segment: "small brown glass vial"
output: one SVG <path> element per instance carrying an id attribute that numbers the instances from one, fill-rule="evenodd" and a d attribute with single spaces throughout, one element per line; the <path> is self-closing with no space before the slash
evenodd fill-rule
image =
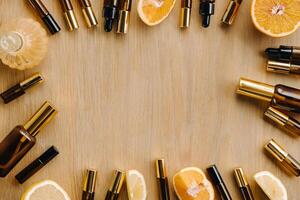
<path id="1" fill-rule="evenodd" d="M 0 177 L 5 177 L 13 168 L 36 143 L 36 136 L 45 125 L 49 123 L 56 113 L 57 111 L 47 102 L 45 102 L 38 111 L 34 114 L 30 120 L 26 122 L 24 126 L 23 125 L 19 125 L 14 128 L 3 140 L 0 144 Z"/>
<path id="2" fill-rule="evenodd" d="M 244 78 L 240 78 L 237 93 L 243 95 L 265 101 L 270 102 L 270 105 L 273 107 L 289 111 L 300 113 L 300 90 L 298 89 L 283 85 L 279 84 L 275 86 L 259 82 Z"/>
<path id="3" fill-rule="evenodd" d="M 64 13 L 64 16 L 70 31 L 72 31 L 78 29 L 79 27 L 76 16 L 74 12 L 73 7 L 71 0 L 60 0 L 60 2 L 62 9 Z"/>
<path id="4" fill-rule="evenodd" d="M 121 33 L 126 34 L 128 31 L 130 19 L 130 14 L 131 10 L 132 0 L 121 0 L 120 3 L 119 7 L 118 14 L 117 26 L 116 33 Z"/>
<path id="5" fill-rule="evenodd" d="M 267 63 L 267 71 L 270 72 L 285 74 L 300 74 L 300 64 L 295 64 L 289 61 L 285 62 L 281 61 L 275 61 L 269 60 Z"/>
<path id="6" fill-rule="evenodd" d="M 192 6 L 192 0 L 181 0 L 181 4 L 180 19 L 180 28 L 188 28 L 190 25 L 191 12 Z"/>
<path id="7" fill-rule="evenodd" d="M 85 174 L 83 185 L 83 187 L 82 200 L 94 200 L 95 196 L 95 192 L 97 176 L 97 172 L 96 170 L 88 169 Z"/>
<path id="8" fill-rule="evenodd" d="M 241 194 L 243 198 L 243 200 L 254 200 L 254 197 L 251 188 L 249 184 L 242 168 L 235 168 L 234 170 L 234 174 L 236 181 L 237 184 L 240 190 Z"/>
<path id="9" fill-rule="evenodd" d="M 224 14 L 222 18 L 222 21 L 224 24 L 231 25 L 234 21 L 238 13 L 239 8 L 243 0 L 229 0 L 229 2 Z"/>
<path id="10" fill-rule="evenodd" d="M 296 136 L 300 136 L 300 122 L 295 119 L 292 117 L 285 114 L 277 109 L 274 108 L 270 106 L 264 113 L 265 117 L 271 121 L 280 128 L 286 131 L 287 132 L 292 134 Z"/>
<path id="11" fill-rule="evenodd" d="M 298 177 L 300 176 L 300 163 L 294 158 L 282 147 L 274 140 L 272 139 L 264 146 L 265 150 L 270 154 L 272 158 L 276 161 L 288 172 Z"/>
<path id="12" fill-rule="evenodd" d="M 40 73 L 37 73 L 35 74 L 21 82 L 17 84 L 0 94 L 0 95 L 4 102 L 6 104 L 12 101 L 25 94 L 26 90 L 27 90 L 43 82 L 44 80 Z"/>
<path id="13" fill-rule="evenodd" d="M 163 159 L 157 159 L 155 162 L 156 176 L 159 192 L 159 200 L 170 200 L 170 195 L 169 188 L 168 179 L 166 171 L 165 160 Z"/>
<path id="14" fill-rule="evenodd" d="M 125 179 L 125 173 L 121 171 L 115 169 L 113 177 L 113 181 L 112 181 L 111 185 L 106 194 L 105 200 L 118 200 L 119 196 L 120 193 Z"/>
<path id="15" fill-rule="evenodd" d="M 90 28 L 93 27 L 97 26 L 98 22 L 93 10 L 92 5 L 90 1 L 91 0 L 78 0 L 83 14 L 88 27 Z"/>
<path id="16" fill-rule="evenodd" d="M 21 171 L 15 176 L 16 180 L 21 184 L 22 184 L 32 176 L 40 170 L 47 165 L 48 161 L 49 162 L 59 154 L 59 153 L 56 147 L 52 146 L 41 155 L 36 159 L 33 161 L 28 165 Z"/>
<path id="17" fill-rule="evenodd" d="M 49 12 L 48 10 L 41 0 L 27 0 L 33 9 L 38 15 L 42 20 L 49 31 L 52 34 L 58 33 L 61 29 L 58 24 Z"/>

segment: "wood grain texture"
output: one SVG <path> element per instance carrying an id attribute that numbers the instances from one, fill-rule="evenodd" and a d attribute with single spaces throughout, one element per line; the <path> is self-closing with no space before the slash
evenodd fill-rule
<path id="1" fill-rule="evenodd" d="M 51 37 L 48 55 L 39 67 L 23 72 L 12 70 L 4 66 L 0 67 L 0 87 L 1 91 L 39 70 L 46 78 L 45 83 L 17 100 L 7 105 L 0 105 L 0 140 L 16 125 L 25 122 L 46 99 L 51 102 L 60 110 L 55 120 L 38 135 L 38 143 L 13 170 L 6 179 L 0 179 L 0 200 L 18 200 L 22 192 L 32 183 L 45 179 L 51 179 L 63 186 L 73 199 L 81 199 L 83 170 L 89 167 L 98 169 L 99 173 L 96 195 L 96 199 L 103 199 L 111 178 L 112 170 L 116 168 L 125 169 L 137 169 L 145 175 L 148 191 L 148 199 L 157 199 L 157 192 L 154 167 L 154 159 L 162 157 L 166 159 L 170 179 L 181 167 L 196 166 L 203 169 L 215 162 L 221 172 L 234 199 L 240 198 L 232 173 L 233 168 L 239 166 L 243 167 L 248 176 L 257 199 L 266 199 L 253 181 L 253 173 L 263 170 L 269 170 L 281 179 L 288 189 L 289 199 L 297 200 L 300 183 L 296 178 L 289 177 L 264 155 L 262 149 L 264 143 L 273 138 L 288 149 L 293 156 L 300 159 L 299 139 L 292 138 L 270 124 L 264 121 L 262 117 L 266 104 L 245 98 L 236 97 L 235 90 L 238 79 L 242 76 L 274 84 L 279 83 L 300 87 L 299 77 L 273 74 L 265 72 L 265 59 L 261 52 L 267 47 L 282 44 L 299 45 L 299 31 L 292 35 L 281 39 L 273 39 L 258 32 L 252 24 L 250 14 L 250 1 L 244 1 L 237 19 L 232 27 L 225 28 L 219 23 L 228 0 L 216 1 L 216 13 L 212 18 L 212 25 L 207 30 L 201 27 L 198 13 L 199 1 L 194 1 L 191 26 L 188 30 L 182 31 L 178 27 L 180 3 L 178 0 L 173 11 L 163 23 L 155 27 L 146 27 L 136 14 L 136 1 L 133 2 L 130 30 L 126 36 L 104 33 L 101 16 L 102 0 L 92 0 L 100 24 L 96 30 L 86 29 L 77 1 L 73 0 L 76 12 L 81 26 L 78 32 L 70 33 L 66 29 L 58 1 L 43 0 L 63 28 L 60 34 Z M 23 185 L 18 185 L 14 180 L 14 175 L 51 145 L 57 146 L 61 153 L 57 158 Z M 0 0 L 0 22 L 17 17 L 30 17 L 38 20 L 24 0 Z M 124 191 L 121 199 L 127 199 Z"/>

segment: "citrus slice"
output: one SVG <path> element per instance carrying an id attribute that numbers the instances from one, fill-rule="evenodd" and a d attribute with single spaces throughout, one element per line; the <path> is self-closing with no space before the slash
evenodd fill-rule
<path id="1" fill-rule="evenodd" d="M 176 1 L 177 0 L 139 0 L 137 8 L 138 13 L 140 17 L 144 23 L 150 26 L 152 26 L 156 25 L 160 23 L 169 15 L 173 8 Z"/>
<path id="2" fill-rule="evenodd" d="M 300 0 L 253 0 L 251 10 L 251 14 L 253 22 L 257 29 L 266 34 L 273 37 L 279 37 L 286 36 L 296 31 L 300 24 Z"/>
<path id="3" fill-rule="evenodd" d="M 174 175 L 173 179 L 173 183 L 174 189 L 179 199 L 180 200 L 213 200 L 214 198 L 214 190 L 212 184 L 210 183 L 201 169 L 194 167 L 190 167 L 188 168 L 184 168 Z"/>
<path id="4" fill-rule="evenodd" d="M 126 173 L 126 179 L 127 191 L 129 200 L 145 200 L 147 195 L 146 185 L 145 182 L 144 177 L 139 171 L 135 170 L 128 170 Z"/>
<path id="5" fill-rule="evenodd" d="M 276 177 L 271 173 L 267 171 L 263 171 L 255 174 L 254 177 L 255 180 L 260 187 L 268 197 L 271 200 L 287 200 L 288 198 L 286 189 L 281 180 Z"/>
<path id="6" fill-rule="evenodd" d="M 60 186 L 55 182 L 50 180 L 46 180 L 41 182 L 40 182 L 33 185 L 23 193 L 21 200 L 55 200 L 70 200 L 70 198 L 68 195 L 61 186 Z"/>

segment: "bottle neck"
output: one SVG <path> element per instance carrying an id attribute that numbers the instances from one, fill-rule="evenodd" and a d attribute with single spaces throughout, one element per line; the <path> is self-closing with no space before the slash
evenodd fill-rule
<path id="1" fill-rule="evenodd" d="M 31 118 L 31 119 L 27 121 L 24 125 L 24 127 L 28 132 L 31 136 L 35 137 L 40 131 L 42 129 L 51 121 L 57 112 L 54 107 L 52 107 L 50 103 L 46 101 L 39 109 Z"/>
<path id="2" fill-rule="evenodd" d="M 8 32 L 1 35 L 0 36 L 0 49 L 5 52 L 8 53 L 15 53 L 19 51 L 23 46 L 24 45 L 24 41 L 22 35 L 16 32 L 12 31 L 13 32 Z"/>

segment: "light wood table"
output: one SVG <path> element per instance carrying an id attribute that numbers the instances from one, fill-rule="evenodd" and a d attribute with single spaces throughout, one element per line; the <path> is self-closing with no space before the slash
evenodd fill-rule
<path id="1" fill-rule="evenodd" d="M 263 113 L 267 105 L 250 99 L 237 97 L 235 90 L 238 80 L 242 76 L 274 84 L 279 83 L 300 87 L 299 77 L 274 74 L 265 72 L 265 59 L 261 52 L 267 47 L 283 44 L 299 45 L 300 36 L 299 31 L 291 36 L 280 39 L 273 39 L 258 32 L 252 24 L 250 14 L 250 1 L 245 1 L 242 5 L 237 19 L 232 27 L 225 28 L 219 23 L 228 0 L 216 1 L 216 13 L 212 18 L 212 25 L 207 29 L 201 28 L 198 11 L 199 1 L 194 2 L 191 26 L 187 31 L 178 28 L 180 2 L 178 0 L 172 13 L 163 23 L 155 27 L 146 27 L 137 15 L 136 8 L 137 1 L 133 1 L 133 6 L 129 33 L 124 36 L 104 32 L 101 18 L 102 0 L 92 0 L 100 24 L 96 30 L 86 28 L 77 2 L 72 0 L 81 26 L 78 32 L 71 33 L 67 31 L 58 1 L 43 0 L 62 27 L 62 32 L 50 38 L 50 48 L 46 58 L 39 67 L 24 72 L 12 70 L 4 66 L 0 68 L 0 87 L 1 91 L 39 70 L 45 77 L 45 83 L 17 100 L 7 105 L 0 105 L 0 140 L 16 125 L 25 122 L 46 99 L 53 103 L 59 111 L 55 120 L 38 135 L 38 143 L 11 172 L 8 177 L 0 180 L 0 199 L 7 200 L 19 199 L 22 192 L 33 183 L 45 179 L 51 179 L 63 186 L 73 199 L 81 199 L 83 170 L 89 167 L 96 168 L 99 172 L 96 194 L 96 199 L 103 199 L 114 169 L 137 169 L 145 175 L 148 192 L 148 199 L 158 199 L 154 167 L 154 160 L 161 157 L 166 159 L 170 182 L 173 175 L 183 167 L 196 166 L 204 170 L 208 165 L 216 163 L 234 199 L 241 199 L 232 174 L 233 167 L 242 166 L 246 172 L 257 199 L 266 199 L 251 177 L 258 171 L 269 170 L 281 179 L 287 188 L 290 200 L 298 200 L 300 183 L 298 179 L 288 176 L 265 156 L 262 149 L 265 142 L 273 138 L 288 149 L 293 156 L 300 159 L 299 140 L 290 137 L 280 130 L 263 120 Z M 15 182 L 14 175 L 51 145 L 59 147 L 60 155 L 24 184 L 20 185 Z M 0 18 L 2 22 L 14 17 L 29 17 L 39 20 L 23 0 L 0 0 Z M 120 199 L 127 199 L 125 191 Z"/>

